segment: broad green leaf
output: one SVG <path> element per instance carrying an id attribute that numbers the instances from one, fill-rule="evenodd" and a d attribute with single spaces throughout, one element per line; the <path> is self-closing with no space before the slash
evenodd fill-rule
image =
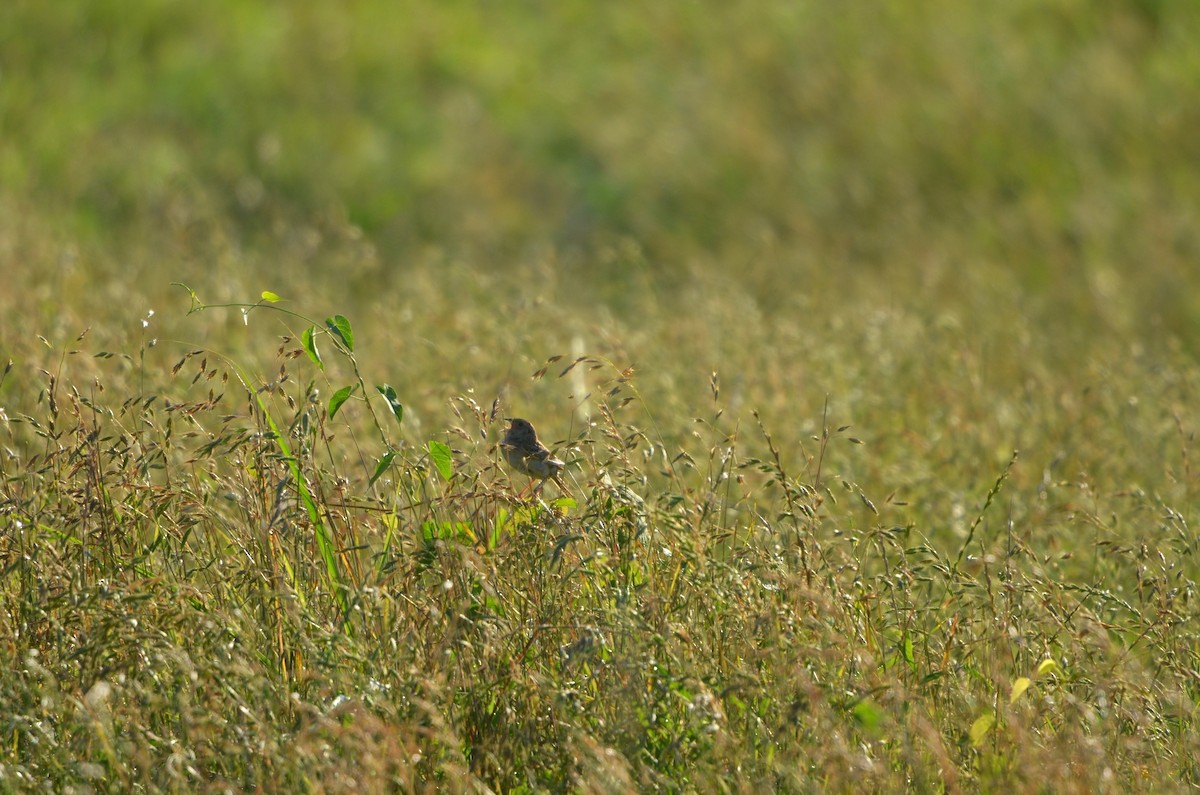
<path id="1" fill-rule="evenodd" d="M 977 747 L 982 743 L 987 734 L 995 723 L 996 718 L 993 712 L 989 711 L 975 720 L 969 731 L 969 736 L 973 745 Z"/>
<path id="2" fill-rule="evenodd" d="M 326 319 L 326 327 L 334 337 L 341 341 L 347 351 L 353 352 L 354 347 L 354 338 L 350 323 L 346 317 L 342 315 L 335 315 Z"/>
<path id="3" fill-rule="evenodd" d="M 906 634 L 904 638 L 903 650 L 904 658 L 909 665 L 913 665 L 915 661 L 913 646 L 911 635 Z"/>
<path id="4" fill-rule="evenodd" d="M 1026 677 L 1018 677 L 1013 683 L 1010 698 L 1010 704 L 1015 702 L 1032 684 L 1032 680 Z"/>
<path id="5" fill-rule="evenodd" d="M 302 343 L 305 350 L 311 360 L 322 370 L 324 370 L 324 365 L 315 341 L 315 336 L 316 326 L 311 326 L 302 333 Z"/>
<path id="6" fill-rule="evenodd" d="M 350 396 L 354 390 L 354 386 L 346 386 L 334 393 L 329 403 L 328 414 L 330 420 L 336 415 L 338 411 Z"/>
<path id="7" fill-rule="evenodd" d="M 856 720 L 868 731 L 874 731 L 881 721 L 883 716 L 881 709 L 872 702 L 864 699 L 856 704 L 851 711 Z"/>
<path id="8" fill-rule="evenodd" d="M 1048 673 L 1062 673 L 1061 669 L 1054 660 L 1049 658 L 1041 662 L 1036 670 L 1036 676 L 1040 677 Z"/>
<path id="9" fill-rule="evenodd" d="M 452 452 L 449 446 L 439 441 L 431 440 L 427 446 L 430 456 L 443 480 L 449 481 L 452 476 Z"/>
<path id="10" fill-rule="evenodd" d="M 422 540 L 428 543 L 438 540 L 449 541 L 465 534 L 471 534 L 469 525 L 462 522 L 439 522 L 428 520 L 421 525 L 421 534 Z"/>
<path id="11" fill-rule="evenodd" d="M 394 388 L 387 384 L 377 385 L 377 391 L 383 395 L 399 424 L 403 422 L 403 406 L 399 401 Z"/>
<path id="12" fill-rule="evenodd" d="M 577 502 L 573 497 L 563 496 L 554 499 L 550 503 L 551 506 L 559 510 L 564 514 L 577 507 Z"/>
<path id="13" fill-rule="evenodd" d="M 261 294 L 262 299 L 272 303 L 277 302 L 281 300 L 280 296 L 272 292 L 268 291 L 263 291 Z"/>
<path id="14" fill-rule="evenodd" d="M 369 487 L 373 485 L 387 470 L 390 466 L 396 455 L 395 451 L 390 451 L 381 457 L 376 467 L 374 472 L 369 481 Z"/>

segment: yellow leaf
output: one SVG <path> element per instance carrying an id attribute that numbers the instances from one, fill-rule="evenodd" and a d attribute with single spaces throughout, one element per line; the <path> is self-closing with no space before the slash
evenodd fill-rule
<path id="1" fill-rule="evenodd" d="M 986 735 L 995 723 L 995 716 L 993 712 L 989 711 L 977 719 L 972 725 L 969 731 L 969 735 L 973 745 L 977 747 L 982 743 Z"/>
<path id="2" fill-rule="evenodd" d="M 1039 677 L 1050 672 L 1061 673 L 1061 669 L 1053 659 L 1048 658 L 1040 664 L 1036 670 L 1036 675 Z"/>
<path id="3" fill-rule="evenodd" d="M 1015 702 L 1030 686 L 1032 682 L 1028 677 L 1018 677 L 1013 683 L 1010 698 L 1010 704 Z"/>

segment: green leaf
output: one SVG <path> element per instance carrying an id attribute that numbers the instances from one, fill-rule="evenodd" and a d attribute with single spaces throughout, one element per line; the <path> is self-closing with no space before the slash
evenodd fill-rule
<path id="1" fill-rule="evenodd" d="M 860 724 L 868 731 L 873 731 L 877 728 L 881 721 L 883 716 L 881 709 L 872 702 L 865 699 L 860 701 L 852 708 L 851 713 Z"/>
<path id="2" fill-rule="evenodd" d="M 449 481 L 452 476 L 452 452 L 449 446 L 439 441 L 433 440 L 428 442 L 427 448 L 436 468 L 441 476 L 443 480 Z"/>
<path id="3" fill-rule="evenodd" d="M 346 317 L 342 315 L 335 315 L 325 320 L 326 326 L 330 333 L 342 343 L 347 351 L 353 352 L 354 347 L 354 338 L 350 323 Z"/>
<path id="4" fill-rule="evenodd" d="M 977 747 L 981 745 L 987 734 L 996 722 L 995 714 L 991 711 L 989 711 L 975 720 L 969 731 L 969 734 L 972 744 Z"/>
<path id="5" fill-rule="evenodd" d="M 904 638 L 903 649 L 904 658 L 909 665 L 911 666 L 915 664 L 915 660 L 912 640 L 911 635 L 906 634 Z"/>
<path id="6" fill-rule="evenodd" d="M 262 299 L 268 302 L 274 303 L 281 300 L 280 296 L 272 292 L 268 291 L 263 291 L 261 294 Z"/>
<path id="7" fill-rule="evenodd" d="M 390 466 L 396 455 L 396 451 L 390 451 L 381 457 L 376 467 L 374 472 L 369 481 L 369 487 L 374 485 L 377 480 L 385 473 Z"/>
<path id="8" fill-rule="evenodd" d="M 426 520 L 421 527 L 421 537 L 424 542 L 428 543 L 439 540 L 449 541 L 461 536 L 465 533 L 470 533 L 469 525 L 462 522 L 436 522 L 432 520 Z"/>
<path id="9" fill-rule="evenodd" d="M 346 386 L 335 392 L 329 403 L 328 415 L 331 420 L 350 396 L 354 390 L 355 386 Z"/>
<path id="10" fill-rule="evenodd" d="M 403 406 L 399 401 L 394 388 L 386 384 L 376 386 L 378 392 L 384 397 L 396 418 L 398 423 L 402 423 L 403 417 Z"/>
<path id="11" fill-rule="evenodd" d="M 315 342 L 315 338 L 316 326 L 311 326 L 302 333 L 302 343 L 305 350 L 311 360 L 322 370 L 324 370 L 324 365 Z"/>
<path id="12" fill-rule="evenodd" d="M 1032 684 L 1032 680 L 1027 677 L 1018 677 L 1013 683 L 1010 695 L 1010 704 L 1016 702 Z"/>

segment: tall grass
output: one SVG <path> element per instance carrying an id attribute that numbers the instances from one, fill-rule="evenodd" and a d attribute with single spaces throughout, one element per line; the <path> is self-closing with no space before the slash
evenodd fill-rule
<path id="1" fill-rule="evenodd" d="M 345 790 L 436 787 L 512 789 L 1048 789 L 1067 791 L 1142 789 L 1196 781 L 1195 535 L 1186 519 L 1187 506 L 1138 489 L 1114 493 L 1043 478 L 1015 492 L 1004 463 L 964 501 L 962 547 L 948 548 L 934 515 L 896 495 L 869 493 L 841 468 L 874 453 L 828 416 L 799 448 L 782 447 L 767 426 L 730 420 L 718 377 L 691 436 L 666 435 L 633 374 L 594 358 L 556 360 L 534 375 L 591 371 L 594 420 L 557 444 L 571 471 L 573 494 L 524 499 L 496 462 L 497 407 L 465 394 L 451 403 L 457 421 L 430 446 L 398 441 L 380 477 L 367 403 L 351 399 L 331 418 L 321 373 L 296 338 L 283 341 L 273 382 L 256 386 L 212 352 L 188 352 L 158 394 L 108 401 L 102 379 L 83 386 L 48 374 L 37 413 L 10 417 L 4 469 L 5 701 L 10 707 L 3 774 L 6 788 Z M 429 454 L 440 444 L 453 453 L 447 468 Z"/>
<path id="2" fill-rule="evenodd" d="M 1184 94 L 1196 75 L 1194 3 L 856 4 L 758 2 L 673 9 L 575 3 L 504 8 L 467 4 L 13 3 L 0 10 L 0 571 L 0 792 L 791 791 L 1175 791 L 1200 786 L 1195 435 L 1197 417 L 1196 135 Z M 568 490 L 526 495 L 495 449 L 503 416 L 528 416 L 565 462 Z"/>

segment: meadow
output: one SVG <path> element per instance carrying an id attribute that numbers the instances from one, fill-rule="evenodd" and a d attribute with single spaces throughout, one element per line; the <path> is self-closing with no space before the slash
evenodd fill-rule
<path id="1" fill-rule="evenodd" d="M 1200 421 L 1200 136 L 1200 6 L 1190 0 L 955 2 L 529 3 L 6 1 L 0 14 L 0 671 L 0 792 L 1184 792 L 1200 787 L 1200 555 L 1196 434 Z M 535 490 L 503 464 L 498 442 L 507 416 L 528 417 L 566 465 L 565 484 Z"/>

